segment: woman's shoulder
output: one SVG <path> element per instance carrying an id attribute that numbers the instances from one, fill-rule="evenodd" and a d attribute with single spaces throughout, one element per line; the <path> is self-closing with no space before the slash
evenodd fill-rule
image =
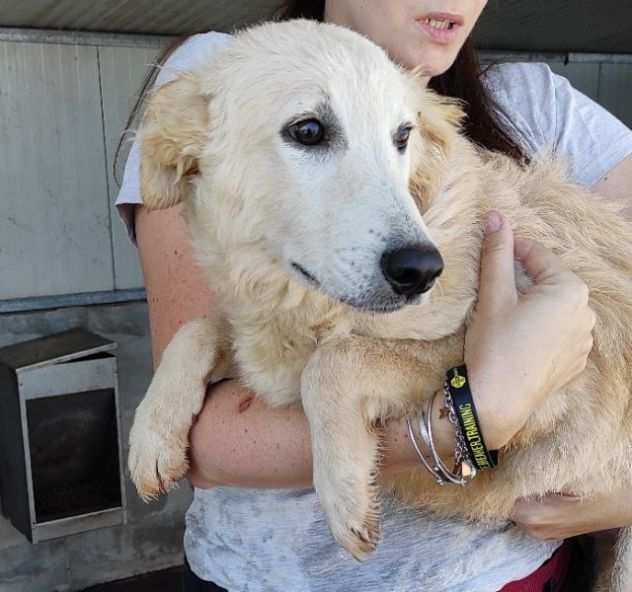
<path id="1" fill-rule="evenodd" d="M 554 85 L 556 76 L 551 69 L 548 64 L 539 62 L 513 62 L 509 63 L 504 63 L 494 64 L 484 69 L 484 81 L 493 92 L 505 93 L 509 92 L 513 89 L 530 87 L 537 91 L 549 88 Z"/>
<path id="2" fill-rule="evenodd" d="M 632 132 L 620 121 L 597 103 L 574 88 L 566 78 L 554 73 L 546 63 L 509 63 L 490 67 L 484 74 L 484 81 L 492 96 L 498 117 L 505 126 L 523 146 L 527 153 L 534 155 L 543 151 L 551 151 L 568 161 L 570 174 L 577 182 L 587 186 L 593 186 L 614 166 L 632 152 Z"/>
<path id="3" fill-rule="evenodd" d="M 503 108 L 510 112 L 514 111 L 518 114 L 532 119 L 537 115 L 551 118 L 555 116 L 560 104 L 566 100 L 569 93 L 577 92 L 566 78 L 553 72 L 548 64 L 539 62 L 515 62 L 496 64 L 491 66 L 484 71 L 484 82 L 495 100 Z"/>
<path id="4" fill-rule="evenodd" d="M 499 116 L 507 126 L 515 131 L 529 153 L 535 153 L 547 147 L 553 147 L 555 140 L 556 121 L 557 115 L 556 76 L 546 63 L 505 63 L 491 66 L 485 70 L 484 81 L 492 96 Z"/>
<path id="5" fill-rule="evenodd" d="M 211 31 L 194 35 L 187 38 L 173 50 L 162 66 L 156 80 L 156 85 L 159 86 L 173 79 L 181 72 L 195 68 L 202 65 L 210 59 L 219 51 L 228 45 L 233 37 L 229 34 Z"/>

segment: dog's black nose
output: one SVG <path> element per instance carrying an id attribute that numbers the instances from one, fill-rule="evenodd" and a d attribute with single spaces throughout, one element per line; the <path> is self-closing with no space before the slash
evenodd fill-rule
<path id="1" fill-rule="evenodd" d="M 431 288 L 435 279 L 443 272 L 443 260 L 437 249 L 429 245 L 412 245 L 401 249 L 385 252 L 382 257 L 381 264 L 383 273 L 395 293 L 411 298 L 425 292 Z"/>

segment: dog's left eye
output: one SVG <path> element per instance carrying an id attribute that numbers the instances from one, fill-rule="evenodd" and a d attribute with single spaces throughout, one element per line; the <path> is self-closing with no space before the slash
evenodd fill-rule
<path id="1" fill-rule="evenodd" d="M 408 124 L 399 127 L 393 137 L 393 141 L 395 146 L 400 153 L 404 153 L 408 145 L 413 126 Z"/>
<path id="2" fill-rule="evenodd" d="M 291 138 L 302 145 L 309 146 L 314 146 L 319 144 L 324 140 L 325 134 L 325 128 L 317 119 L 310 119 L 293 124 L 288 127 L 288 132 Z"/>

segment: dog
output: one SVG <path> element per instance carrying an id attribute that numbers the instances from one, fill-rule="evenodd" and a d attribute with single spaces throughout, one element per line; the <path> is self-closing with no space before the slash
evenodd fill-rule
<path id="1" fill-rule="evenodd" d="M 632 381 L 632 247 L 628 226 L 614 205 L 569 182 L 560 163 L 546 156 L 526 166 L 476 147 L 461 133 L 462 111 L 457 102 L 426 91 L 413 74 L 398 67 L 374 44 L 348 29 L 306 21 L 263 24 L 240 33 L 205 66 L 163 86 L 149 98 L 140 131 L 141 182 L 145 208 L 166 208 L 184 202 L 195 252 L 224 313 L 222 321 L 193 320 L 181 328 L 167 347 L 130 432 L 129 472 L 142 498 L 151 498 L 167 490 L 187 472 L 188 432 L 204 401 L 207 385 L 229 376 L 237 377 L 270 405 L 302 404 L 310 425 L 314 465 L 314 484 L 335 539 L 360 560 L 374 549 L 379 539 L 379 424 L 412 412 L 442 386 L 446 369 L 462 363 L 464 330 L 477 297 L 483 217 L 491 208 L 504 212 L 519 237 L 534 239 L 556 252 L 590 287 L 590 303 L 597 316 L 593 350 L 580 377 L 550 397 L 502 452 L 502 463 L 464 487 L 441 487 L 421 468 L 384 485 L 410 504 L 421 504 L 443 515 L 458 515 L 479 520 L 506 519 L 517 497 L 567 490 L 588 495 L 630 485 L 632 444 L 630 392 Z M 630 536 L 626 530 L 615 569 L 602 579 L 604 588 L 621 592 L 631 583 Z M 406 260 L 420 261 L 411 277 Z"/>

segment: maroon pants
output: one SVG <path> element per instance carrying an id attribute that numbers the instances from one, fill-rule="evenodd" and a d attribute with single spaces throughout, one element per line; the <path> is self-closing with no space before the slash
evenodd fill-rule
<path id="1" fill-rule="evenodd" d="M 578 592 L 589 591 L 592 587 L 592 558 L 590 550 L 581 545 L 579 541 L 570 538 L 556 551 L 550 559 L 534 572 L 524 579 L 512 582 L 503 587 L 500 592 Z"/>

